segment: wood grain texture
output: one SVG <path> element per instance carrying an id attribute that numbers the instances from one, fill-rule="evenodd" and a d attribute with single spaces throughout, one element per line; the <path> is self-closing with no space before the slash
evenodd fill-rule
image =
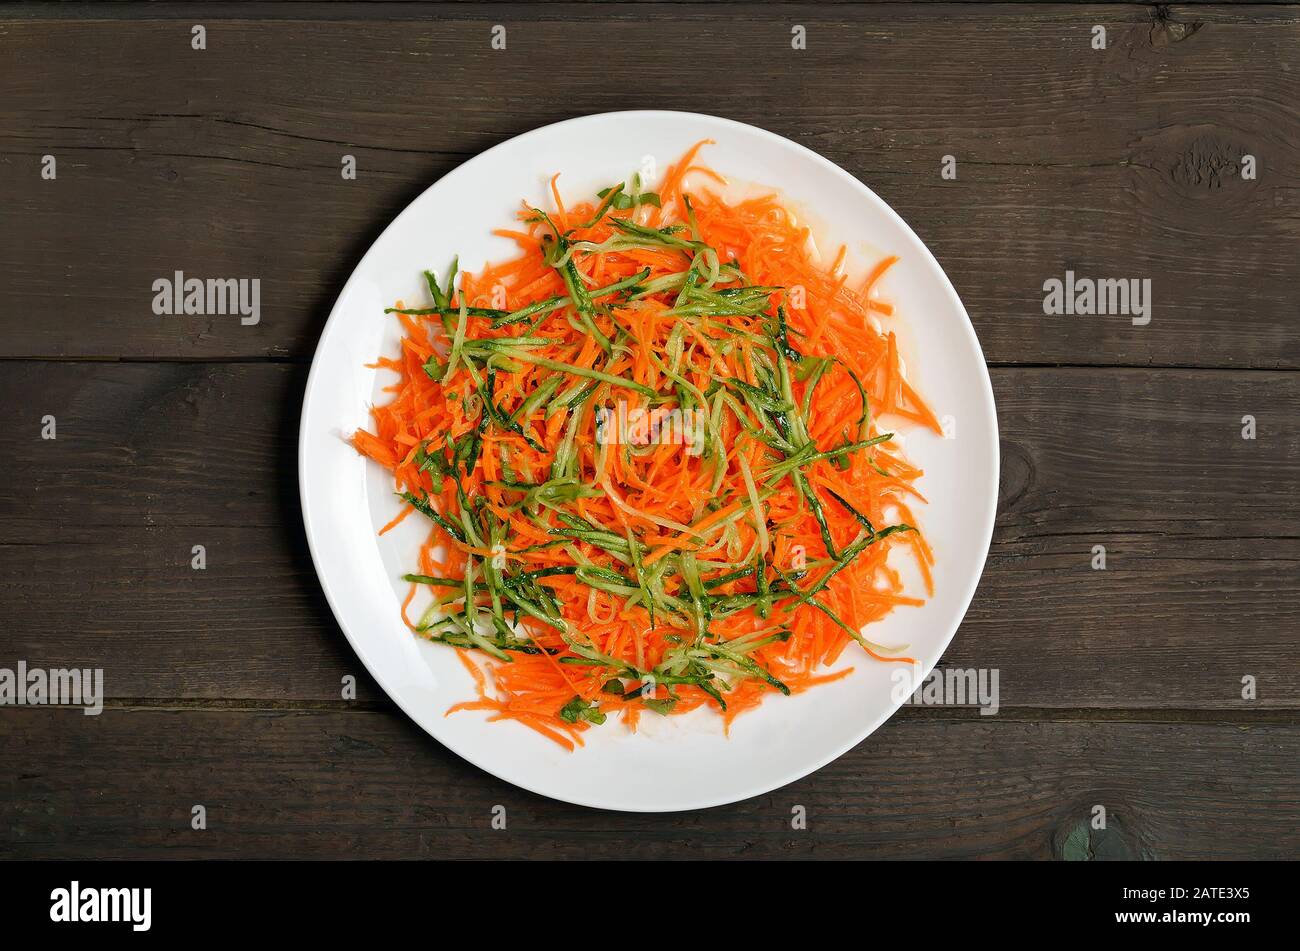
<path id="1" fill-rule="evenodd" d="M 979 591 L 944 663 L 1000 668 L 1004 705 L 1060 708 L 1271 709 L 1300 707 L 1300 673 L 1293 661 L 1300 597 L 1300 512 L 1293 489 L 1300 460 L 1300 375 L 1287 372 L 1006 368 L 993 373 L 1003 441 L 1003 484 L 994 544 Z M 17 410 L 0 434 L 0 597 L 11 623 L 0 628 L 0 657 L 27 658 L 31 664 L 103 666 L 110 697 L 338 699 L 342 675 L 363 673 L 325 604 L 306 549 L 297 502 L 295 445 L 304 366 L 276 364 L 23 363 L 0 363 L 0 402 Z M 1259 679 L 1259 698 L 1251 704 L 1240 699 L 1242 675 Z M 57 418 L 58 439 L 40 439 L 40 418 L 48 412 Z M 207 547 L 207 570 L 189 568 L 194 544 Z M 1258 438 L 1242 440 L 1240 418 L 1257 416 Z M 1091 570 L 1092 546 L 1107 547 L 1107 570 Z M 377 701 L 383 695 L 363 676 L 359 699 Z"/>
<path id="2" fill-rule="evenodd" d="M 895 719 L 856 749 L 809 778 L 753 800 L 703 812 L 667 815 L 607 813 L 556 803 L 508 786 L 457 758 L 398 715 L 385 713 L 110 710 L 95 719 L 71 712 L 26 710 L 0 718 L 0 754 L 12 767 L 0 789 L 0 857 L 210 858 L 235 857 L 517 858 L 1294 858 L 1300 845 L 1299 728 L 1293 725 L 1212 725 Z M 198 832 L 189 827 L 193 804 L 206 806 L 208 829 Z M 1094 805 L 1106 807 L 1107 830 L 1088 832 Z M 507 829 L 491 829 L 492 808 L 505 806 Z M 791 830 L 793 807 L 806 809 L 807 830 Z"/>
<path id="3" fill-rule="evenodd" d="M 762 125 L 821 152 L 867 182 L 914 226 L 954 279 L 992 362 L 1287 368 L 1300 367 L 1300 336 L 1294 332 L 1291 278 L 1300 247 L 1300 142 L 1296 72 L 1285 67 L 1300 46 L 1300 18 L 1292 7 L 1009 6 L 717 7 L 683 4 L 410 8 L 288 5 L 258 14 L 255 7 L 208 6 L 208 50 L 190 50 L 185 8 L 116 8 L 93 21 L 8 9 L 0 20 L 0 205 L 0 280 L 5 288 L 0 356 L 307 357 L 352 265 L 393 216 L 428 184 L 479 151 L 538 125 L 588 112 L 645 107 L 707 111 Z M 1090 276 L 1151 278 L 1156 307 L 1151 325 L 1136 328 L 1124 317 L 1044 317 L 1042 283 L 1068 269 Z M 169 318 L 151 313 L 152 281 L 179 269 L 192 276 L 261 278 L 263 320 L 253 328 L 229 318 Z M 488 28 L 497 21 L 510 28 L 508 50 L 490 51 Z M 1245 152 L 1258 158 L 1259 179 L 1242 181 L 1237 164 Z M 360 162 L 357 181 L 342 181 L 338 163 L 346 152 Z M 790 23 L 809 29 L 808 51 L 790 50 Z M 58 180 L 40 181 L 40 158 L 58 157 Z M 1107 51 L 1088 46 L 1094 23 L 1108 27 Z M 957 181 L 938 177 L 945 153 L 958 159 Z M 566 50 L 564 70 L 543 53 Z M 405 20 L 348 20 L 378 14 Z"/>
<path id="4" fill-rule="evenodd" d="M 1300 344 L 1292 291 L 1300 246 L 1300 7 L 1293 4 L 755 4 L 162 3 L 0 5 L 0 617 L 0 665 L 104 667 L 105 713 L 0 708 L 0 858 L 1295 858 L 1300 852 L 1300 667 L 1295 661 L 1300 604 Z M 984 579 L 943 665 L 999 669 L 1002 713 L 908 707 L 843 759 L 784 789 L 718 810 L 665 816 L 598 813 L 520 792 L 460 760 L 405 719 L 364 672 L 326 606 L 305 545 L 296 488 L 296 436 L 307 363 L 333 301 L 357 261 L 394 215 L 432 182 L 482 150 L 537 126 L 582 114 L 636 107 L 711 112 L 770 128 L 838 162 L 888 200 L 933 250 L 966 303 L 992 365 L 1003 445 L 999 517 Z M 1083 276 L 1151 278 L 1156 306 L 1149 327 L 1118 317 L 1043 317 L 1042 282 L 1069 269 Z M 192 276 L 261 278 L 262 322 L 154 316 L 151 282 L 178 269 Z M 207 25 L 208 50 L 189 49 L 190 24 Z M 488 48 L 494 23 L 508 26 L 508 51 Z M 808 51 L 789 48 L 793 23 L 807 26 Z M 358 180 L 340 179 L 342 154 L 358 157 Z M 208 831 L 189 828 L 194 803 L 208 808 Z M 1093 806 L 1106 806 L 1108 830 L 1088 829 Z M 359 678 L 357 701 L 339 699 L 345 675 Z M 1242 676 L 1258 678 L 1258 699 L 1241 700 Z M 58 179 L 40 180 L 45 154 L 57 156 Z M 1107 546 L 1107 571 L 1090 569 L 1095 544 Z M 189 568 L 194 544 L 206 546 L 207 570 Z M 938 176 L 946 154 L 958 159 L 957 181 Z M 507 807 L 508 830 L 489 828 L 496 804 Z M 808 831 L 791 830 L 793 806 L 807 809 Z M 58 439 L 39 438 L 44 415 L 57 418 Z M 1256 181 L 1238 174 L 1245 153 L 1258 161 Z M 1257 439 L 1239 438 L 1243 415 L 1256 417 Z M 1096 24 L 1109 33 L 1105 52 L 1088 45 Z"/>

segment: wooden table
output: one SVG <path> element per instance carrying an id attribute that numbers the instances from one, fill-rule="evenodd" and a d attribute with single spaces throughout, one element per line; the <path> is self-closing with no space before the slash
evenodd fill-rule
<path id="1" fill-rule="evenodd" d="M 0 6 L 0 283 L 3 287 L 0 449 L 0 665 L 103 667 L 107 700 L 102 716 L 33 706 L 0 709 L 0 857 L 1295 857 L 1300 839 L 1300 670 L 1296 662 L 1300 551 L 1300 342 L 1294 285 L 1300 248 L 1300 7 L 1219 5 L 934 4 L 782 6 L 658 5 L 158 4 Z M 758 124 L 813 148 L 871 185 L 932 247 L 970 311 L 991 368 L 1002 432 L 1003 483 L 996 532 L 984 579 L 944 664 L 999 669 L 1002 711 L 910 707 L 837 763 L 780 791 L 724 808 L 678 815 L 607 814 L 551 802 L 511 787 L 461 761 L 406 720 L 366 675 L 326 607 L 306 550 L 297 497 L 295 438 L 306 369 L 329 308 L 360 255 L 397 212 L 431 182 L 483 149 L 536 126 L 585 113 L 647 107 L 711 112 Z M 1090 277 L 1151 278 L 1155 309 L 1146 327 L 1123 316 L 1045 316 L 1042 283 L 1069 270 Z M 261 278 L 261 319 L 155 316 L 151 283 L 174 273 Z M 491 829 L 493 806 L 507 807 L 507 830 Z M 507 49 L 491 49 L 495 24 L 506 26 Z M 791 829 L 793 807 L 806 808 L 808 829 Z M 357 700 L 341 699 L 346 676 L 358 678 Z M 193 25 L 205 26 L 207 49 L 192 49 Z M 205 806 L 207 829 L 192 829 L 193 805 Z M 356 157 L 356 180 L 341 176 L 343 155 Z M 793 26 L 805 26 L 806 50 L 792 49 Z M 194 546 L 205 546 L 206 569 L 191 569 Z M 1094 806 L 1106 807 L 1106 829 L 1091 828 Z M 956 179 L 940 176 L 945 154 L 956 159 Z"/>

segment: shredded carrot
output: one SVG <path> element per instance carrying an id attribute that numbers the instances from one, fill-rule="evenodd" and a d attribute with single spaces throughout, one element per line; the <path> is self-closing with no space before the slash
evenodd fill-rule
<path id="1" fill-rule="evenodd" d="M 414 506 L 406 505 L 402 509 L 399 514 L 381 528 L 377 534 L 383 535 L 400 523 L 414 510 Z"/>
<path id="2" fill-rule="evenodd" d="M 442 281 L 429 273 L 430 304 L 394 307 L 404 333 L 399 354 L 370 364 L 399 375 L 390 402 L 371 408 L 372 426 L 352 434 L 355 449 L 390 471 L 406 504 L 382 534 L 417 510 L 431 526 L 400 614 L 417 635 L 454 646 L 475 684 L 475 696 L 446 711 L 478 710 L 493 720 L 512 720 L 572 751 L 583 744 L 582 733 L 615 713 L 634 731 L 641 717 L 715 708 L 729 731 L 735 718 L 774 693 L 795 693 L 847 676 L 853 668 L 830 669 L 854 642 L 872 659 L 911 663 L 901 647 L 873 645 L 860 631 L 897 608 L 922 604 L 888 560 L 891 552 L 915 562 L 927 595 L 934 593 L 933 555 L 908 506 L 922 472 L 907 462 L 880 416 L 941 432 L 939 420 L 905 376 L 895 330 L 876 331 L 871 314 L 894 314 L 893 304 L 875 298 L 876 285 L 897 257 L 877 261 L 856 291 L 849 285 L 844 246 L 829 265 L 817 259 L 809 234 L 774 194 L 731 201 L 715 188 L 727 181 L 697 159 L 702 141 L 666 171 L 657 193 L 635 178 L 567 208 L 552 177 L 549 213 L 524 205 L 517 226 L 494 231 L 516 242 L 520 256 Z M 416 621 L 407 613 L 420 589 L 430 602 Z"/>

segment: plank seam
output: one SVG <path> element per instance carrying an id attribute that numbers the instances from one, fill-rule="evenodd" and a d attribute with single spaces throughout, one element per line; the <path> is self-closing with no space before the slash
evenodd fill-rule
<path id="1" fill-rule="evenodd" d="M 1230 725 L 1245 726 L 1268 725 L 1300 726 L 1300 708 L 1280 707 L 1255 710 L 1223 708 L 1211 709 L 1181 708 L 1066 708 L 1003 706 L 995 716 L 983 716 L 978 707 L 915 707 L 905 706 L 894 715 L 901 720 L 966 722 L 979 721 L 1015 723 L 1073 722 L 1192 725 Z M 401 715 L 400 709 L 388 700 L 362 701 L 335 701 L 216 698 L 108 698 L 103 701 L 104 710 L 124 713 L 145 712 L 166 712 L 276 714 L 380 713 Z M 65 714 L 85 715 L 78 709 L 24 706 L 11 709 L 56 715 Z"/>
<path id="2" fill-rule="evenodd" d="M 115 363 L 164 366 L 173 365 L 264 365 L 309 366 L 313 358 L 307 355 L 254 355 L 185 357 L 175 356 L 103 355 L 30 355 L 0 355 L 0 364 Z M 986 366 L 991 370 L 1139 370 L 1260 374 L 1265 373 L 1293 374 L 1300 371 L 1300 366 L 1232 366 L 1180 363 L 1084 363 L 987 361 Z"/>

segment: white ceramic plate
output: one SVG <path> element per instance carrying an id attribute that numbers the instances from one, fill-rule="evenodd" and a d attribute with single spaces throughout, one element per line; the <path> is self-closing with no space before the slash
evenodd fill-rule
<path id="1" fill-rule="evenodd" d="M 728 739 L 721 734 L 720 719 L 705 709 L 680 717 L 642 716 L 642 731 L 631 735 L 615 718 L 583 735 L 588 745 L 571 754 L 518 723 L 488 723 L 480 712 L 443 716 L 449 705 L 474 695 L 470 678 L 450 649 L 417 640 L 400 622 L 398 605 L 426 527 L 413 517 L 380 539 L 375 532 L 399 510 L 390 474 L 359 456 L 344 439 L 368 421 L 368 405 L 388 399 L 381 391 L 395 376 L 364 367 L 380 353 L 397 355 L 398 321 L 381 313 L 397 299 L 424 303 L 421 269 L 444 270 L 456 253 L 468 270 L 517 252 L 512 242 L 489 234 L 511 221 L 521 199 L 550 208 L 546 182 L 559 170 L 561 192 L 575 202 L 645 166 L 648 156 L 661 171 L 700 138 L 715 139 L 702 158 L 733 180 L 774 186 L 812 226 L 823 250 L 848 243 L 850 268 L 865 270 L 886 253 L 902 257 L 880 286 L 898 313 L 885 323 L 899 332 L 908 374 L 940 417 L 951 416 L 956 438 L 943 439 L 913 429 L 905 439 L 907 455 L 927 471 L 919 486 L 931 501 L 917 515 L 936 553 L 936 595 L 921 608 L 900 609 L 868 631 L 878 643 L 906 643 L 927 674 L 947 647 L 975 591 L 991 538 L 998 483 L 998 441 L 991 387 L 982 352 L 964 308 L 937 262 L 903 220 L 865 186 L 826 159 L 777 135 L 733 121 L 698 114 L 646 111 L 588 116 L 541 128 L 494 147 L 433 184 L 393 221 L 357 266 L 330 315 L 313 360 L 300 423 L 299 478 L 306 530 L 317 572 L 335 616 L 368 670 L 393 700 L 431 735 L 467 760 L 513 784 L 556 799 L 601 808 L 635 811 L 672 811 L 721 805 L 771 791 L 816 770 L 862 741 L 900 706 L 892 665 L 875 662 L 850 645 L 841 662 L 856 667 L 852 676 L 794 697 L 775 697 L 737 720 Z"/>

